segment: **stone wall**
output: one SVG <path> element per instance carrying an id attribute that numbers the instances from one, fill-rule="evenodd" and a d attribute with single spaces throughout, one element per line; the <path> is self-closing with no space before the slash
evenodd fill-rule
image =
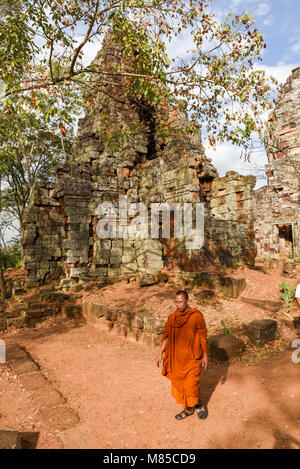
<path id="1" fill-rule="evenodd" d="M 268 179 L 268 184 L 255 192 L 255 217 L 254 221 L 258 255 L 260 257 L 277 259 L 290 257 L 300 261 L 300 66 L 294 70 L 282 89 L 274 111 L 270 116 L 270 129 L 267 147 L 267 153 L 269 162 L 266 168 Z"/>
<path id="2" fill-rule="evenodd" d="M 67 285 L 69 281 L 84 281 L 95 280 L 101 283 L 117 281 L 120 277 L 148 273 L 158 273 L 163 269 L 171 271 L 197 272 L 215 266 L 230 266 L 240 261 L 253 264 L 255 255 L 252 215 L 252 194 L 255 181 L 253 177 L 241 176 L 234 172 L 227 173 L 226 177 L 219 178 L 216 170 L 204 153 L 200 135 L 193 136 L 180 132 L 188 122 L 185 115 L 176 110 L 161 106 L 155 110 L 131 97 L 124 97 L 120 91 L 122 84 L 121 78 L 119 84 L 109 85 L 92 95 L 86 94 L 85 117 L 79 121 L 77 138 L 69 161 L 57 166 L 55 183 L 39 184 L 32 193 L 29 207 L 25 215 L 22 241 L 24 264 L 28 277 L 27 284 L 33 286 L 57 279 L 62 279 L 62 284 Z M 104 239 L 99 239 L 97 227 L 103 214 L 99 213 L 99 204 L 106 202 L 116 209 L 116 223 L 120 230 L 135 218 L 133 213 L 124 216 L 118 211 L 120 196 L 126 196 L 128 204 L 142 203 L 148 209 L 152 203 L 180 204 L 183 209 L 185 203 L 202 203 L 204 215 L 204 246 L 200 249 L 186 249 L 186 235 L 179 237 L 174 232 L 174 220 L 171 213 L 171 237 L 163 237 L 160 230 L 158 238 L 141 239 L 134 235 L 131 239 L 124 239 L 119 231 Z M 120 63 L 120 49 L 107 38 L 95 61 L 109 70 Z M 121 144 L 112 133 L 112 143 L 107 147 L 103 138 L 109 122 L 116 128 L 126 133 L 131 128 L 135 128 Z M 156 120 L 161 117 L 178 130 L 163 138 L 156 131 Z M 140 228 L 136 218 L 135 232 Z M 116 96 L 117 100 L 112 99 L 107 96 Z"/>
<path id="3" fill-rule="evenodd" d="M 222 244 L 224 252 L 231 256 L 231 265 L 233 260 L 240 260 L 249 265 L 253 265 L 256 257 L 256 251 L 253 224 L 254 193 L 253 189 L 256 182 L 255 176 L 243 176 L 233 171 L 228 171 L 224 177 L 214 179 L 212 185 L 212 191 L 210 203 L 210 238 L 214 244 L 216 240 L 219 240 L 219 245 Z"/>

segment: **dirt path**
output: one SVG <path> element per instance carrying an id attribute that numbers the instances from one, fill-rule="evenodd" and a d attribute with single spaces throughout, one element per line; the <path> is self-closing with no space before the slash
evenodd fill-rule
<path id="1" fill-rule="evenodd" d="M 37 448 L 224 448 L 300 448 L 300 364 L 291 363 L 291 351 L 281 360 L 266 361 L 259 366 L 247 366 L 241 363 L 212 365 L 202 374 L 200 397 L 208 407 L 209 417 L 203 422 L 194 415 L 179 423 L 173 416 L 181 410 L 170 395 L 170 382 L 161 376 L 161 372 L 155 365 L 156 350 L 122 339 L 102 329 L 97 321 L 95 323 L 72 327 L 70 322 L 50 328 L 31 330 L 3 336 L 7 344 L 17 343 L 24 347 L 37 362 L 41 371 L 55 390 L 62 396 L 68 408 L 79 416 L 79 421 L 63 431 L 61 425 L 56 428 L 50 414 L 39 412 L 34 395 L 37 391 L 28 390 L 18 375 L 5 364 L 0 364 L 0 428 L 20 431 L 33 436 Z"/>

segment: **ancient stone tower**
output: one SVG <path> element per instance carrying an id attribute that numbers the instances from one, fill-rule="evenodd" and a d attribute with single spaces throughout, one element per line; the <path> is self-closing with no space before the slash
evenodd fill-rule
<path id="1" fill-rule="evenodd" d="M 263 187 L 256 191 L 255 220 L 255 233 L 257 241 L 258 257 L 272 258 L 276 259 L 289 257 L 300 261 L 300 66 L 294 70 L 283 87 L 274 111 L 269 117 L 270 127 L 267 149 L 269 163 L 266 167 L 266 173 L 268 177 L 268 186 Z"/>
<path id="2" fill-rule="evenodd" d="M 139 275 L 145 273 L 159 273 L 162 269 L 183 272 L 196 272 L 216 266 L 229 266 L 238 261 L 253 263 L 256 253 L 253 226 L 253 188 L 255 184 L 255 177 L 230 172 L 223 178 L 219 178 L 216 170 L 205 156 L 200 135 L 194 136 L 177 132 L 163 139 L 156 132 L 156 118 L 160 115 L 178 129 L 182 129 L 187 120 L 186 116 L 173 109 L 162 106 L 154 111 L 145 102 L 122 94 L 122 81 L 114 78 L 114 84 L 107 84 L 91 95 L 87 86 L 87 100 L 84 118 L 79 121 L 76 143 L 69 161 L 57 166 L 55 182 L 42 183 L 34 189 L 25 218 L 25 227 L 22 239 L 24 263 L 28 278 L 27 284 L 32 286 L 62 278 L 62 283 L 95 280 L 105 283 L 119 280 L 123 276 Z M 171 237 L 164 237 L 161 230 L 158 236 L 123 238 L 120 228 L 132 221 L 134 214 L 129 212 L 125 216 L 120 209 L 120 196 L 127 197 L 127 204 L 142 204 L 148 209 L 152 203 L 167 204 L 203 204 L 204 222 L 204 243 L 201 248 L 187 249 L 185 235 L 181 238 L 174 231 L 174 216 L 170 215 Z M 95 61 L 108 72 L 115 69 L 122 57 L 117 45 L 107 38 Z M 97 229 L 102 215 L 99 211 L 99 204 L 105 203 L 116 209 L 112 216 L 117 223 L 118 229 L 105 239 L 101 238 Z M 110 129 L 110 123 L 113 128 L 125 133 L 130 129 L 136 129 L 120 144 L 106 146 L 103 137 Z M 137 212 L 144 220 L 150 215 Z"/>

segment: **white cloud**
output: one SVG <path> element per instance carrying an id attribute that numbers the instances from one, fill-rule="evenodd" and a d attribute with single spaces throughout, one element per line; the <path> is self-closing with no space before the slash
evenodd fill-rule
<path id="1" fill-rule="evenodd" d="M 82 62 L 83 66 L 88 66 L 96 56 L 98 51 L 100 50 L 102 46 L 102 42 L 103 38 L 99 38 L 93 42 L 91 42 L 85 45 L 82 50 L 83 54 Z M 79 45 L 83 38 L 83 36 L 77 36 L 76 39 L 76 45 Z"/>
<path id="2" fill-rule="evenodd" d="M 256 16 L 264 16 L 268 14 L 271 8 L 269 4 L 265 3 L 260 3 L 254 10 L 255 17 Z"/>
<path id="3" fill-rule="evenodd" d="M 300 50 L 300 36 L 294 36 L 289 39 L 289 44 L 291 44 L 291 51 L 295 54 L 299 54 Z"/>
<path id="4" fill-rule="evenodd" d="M 298 42 L 292 46 L 291 50 L 296 54 L 298 54 L 300 51 L 300 41 Z"/>
<path id="5" fill-rule="evenodd" d="M 186 57 L 186 51 L 189 50 L 195 49 L 195 45 L 190 30 L 186 30 L 183 34 L 182 32 L 179 36 L 173 38 L 171 42 L 167 44 L 167 53 L 170 58 L 182 57 Z"/>
<path id="6" fill-rule="evenodd" d="M 250 159 L 250 163 L 241 158 L 241 148 L 235 146 L 228 143 L 229 144 L 217 144 L 215 152 L 208 144 L 205 145 L 205 152 L 206 156 L 212 159 L 212 163 L 217 169 L 220 176 L 224 176 L 227 171 L 235 171 L 243 175 L 247 175 L 251 174 L 257 177 L 256 189 L 266 184 L 264 169 L 265 166 L 268 162 L 266 154 L 264 150 L 257 152 L 253 152 Z"/>
<path id="7" fill-rule="evenodd" d="M 264 19 L 263 24 L 265 26 L 269 26 L 273 24 L 274 22 L 274 15 L 270 15 L 268 16 Z"/>
<path id="8" fill-rule="evenodd" d="M 282 84 L 286 82 L 287 79 L 291 73 L 293 68 L 294 68 L 298 65 L 297 63 L 291 64 L 285 64 L 282 62 L 278 62 L 278 64 L 273 66 L 264 65 L 258 64 L 260 65 L 255 65 L 254 69 L 260 69 L 265 71 L 267 77 L 272 76 L 277 79 L 278 82 Z"/>

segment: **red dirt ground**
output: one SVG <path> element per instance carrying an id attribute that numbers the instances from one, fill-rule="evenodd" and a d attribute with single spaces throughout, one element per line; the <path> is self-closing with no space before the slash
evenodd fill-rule
<path id="1" fill-rule="evenodd" d="M 275 359 L 269 359 L 275 354 L 278 341 L 261 351 L 250 348 L 244 359 L 224 363 L 210 362 L 208 370 L 204 371 L 201 378 L 200 397 L 208 409 L 208 417 L 204 422 L 194 415 L 183 421 L 178 421 L 173 417 L 181 410 L 171 395 L 169 382 L 155 365 L 157 350 L 119 337 L 103 329 L 103 321 L 97 318 L 91 323 L 87 323 L 56 319 L 34 329 L 8 332 L 0 336 L 9 344 L 17 343 L 24 347 L 37 362 L 54 389 L 66 399 L 66 405 L 78 415 L 79 421 L 63 431 L 49 413 L 41 413 L 35 402 L 36 393 L 41 391 L 30 391 L 7 364 L 0 364 L 0 429 L 15 430 L 36 435 L 36 448 L 167 448 L 193 448 L 300 448 L 300 364 L 292 363 L 291 356 L 293 351 L 288 344 L 296 337 L 295 330 L 286 334 L 285 352 Z M 83 294 L 101 296 L 101 301 L 120 307 L 132 308 L 136 311 L 141 308 L 163 318 L 173 311 L 173 297 L 178 285 L 170 284 L 140 288 L 136 285 L 122 283 Z M 203 308 L 210 336 L 220 329 L 220 318 L 224 318 L 229 328 L 251 320 L 269 317 L 267 312 L 243 303 L 239 299 L 230 301 L 220 297 L 216 305 Z M 233 275 L 246 278 L 247 286 L 241 296 L 258 299 L 278 300 L 280 292 L 279 284 L 284 278 L 275 270 L 270 276 L 256 271 L 239 269 Z M 280 321 L 283 313 L 275 313 L 276 318 Z M 190 304 L 195 305 L 192 291 Z M 47 392 L 40 400 L 47 401 Z M 57 415 L 57 408 L 53 408 L 53 415 Z M 293 284 L 297 281 L 288 279 Z M 286 332 L 281 324 L 281 331 Z"/>
<path id="2" fill-rule="evenodd" d="M 127 341 L 102 329 L 97 319 L 93 324 L 77 325 L 68 322 L 43 328 L 5 336 L 7 343 L 20 343 L 37 360 L 44 374 L 52 384 L 67 400 L 67 405 L 79 415 L 81 421 L 65 431 L 57 430 L 49 423 L 49 416 L 39 417 L 30 392 L 20 384 L 20 378 L 13 374 L 5 364 L 0 365 L 1 390 L 0 397 L 0 428 L 28 432 L 39 432 L 36 448 L 233 448 L 300 448 L 300 389 L 299 385 L 300 365 L 291 362 L 291 351 L 278 360 L 269 360 L 255 366 L 248 366 L 239 362 L 222 364 L 211 362 L 209 368 L 202 373 L 200 396 L 208 408 L 208 417 L 204 422 L 194 415 L 180 422 L 173 417 L 181 409 L 170 395 L 170 383 L 155 365 L 157 350 Z"/>
<path id="3" fill-rule="evenodd" d="M 260 271 L 241 267 L 226 274 L 238 278 L 245 278 L 246 286 L 238 299 L 226 299 L 221 295 L 217 295 L 216 302 L 211 304 L 199 304 L 194 294 L 200 291 L 200 288 L 187 288 L 189 295 L 189 305 L 200 308 L 205 317 L 210 334 L 223 332 L 219 321 L 223 319 L 230 330 L 238 329 L 241 325 L 256 319 L 272 318 L 278 320 L 287 319 L 283 313 L 271 313 L 241 301 L 242 296 L 250 299 L 278 301 L 281 293 L 280 282 L 287 281 L 291 286 L 300 282 L 300 265 L 298 265 L 298 275 L 296 279 L 285 278 L 281 272 L 281 266 L 277 265 L 268 276 Z M 98 299 L 111 308 L 115 307 L 135 311 L 142 311 L 153 315 L 165 321 L 174 310 L 174 294 L 178 289 L 185 288 L 183 284 L 171 282 L 140 288 L 137 281 L 130 283 L 124 281 L 103 288 L 85 292 L 79 296 Z M 294 304 L 291 311 L 292 316 L 300 316 L 300 309 Z"/>

